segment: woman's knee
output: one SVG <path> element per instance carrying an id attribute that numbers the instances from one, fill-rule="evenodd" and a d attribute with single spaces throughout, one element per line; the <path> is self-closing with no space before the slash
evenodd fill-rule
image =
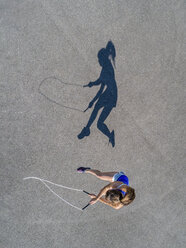
<path id="1" fill-rule="evenodd" d="M 96 175 L 99 179 L 102 175 L 102 172 L 98 170 L 94 171 L 96 172 Z"/>
<path id="2" fill-rule="evenodd" d="M 97 178 L 102 179 L 102 175 L 103 176 L 101 172 L 99 171 L 98 175 L 97 173 Z"/>
<path id="3" fill-rule="evenodd" d="M 104 128 L 103 127 L 104 125 L 102 124 L 104 123 L 98 120 L 97 124 L 97 128 L 100 130 Z"/>

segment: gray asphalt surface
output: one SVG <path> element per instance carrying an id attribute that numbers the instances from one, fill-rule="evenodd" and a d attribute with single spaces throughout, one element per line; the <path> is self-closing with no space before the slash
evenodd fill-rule
<path id="1" fill-rule="evenodd" d="M 184 233 L 185 174 L 185 125 L 186 121 L 185 108 L 185 26 L 184 18 L 185 6 L 183 0 L 156 0 L 152 1 L 140 0 L 114 0 L 75 1 L 69 0 L 24 0 L 0 0 L 0 50 L 1 138 L 0 146 L 1 164 L 0 176 L 1 192 L 0 217 L 1 218 L 0 235 L 0 248 L 112 248 L 183 248 L 186 241 Z M 86 190 L 95 194 L 106 184 L 90 175 L 75 173 L 78 166 L 88 166 L 106 171 L 123 170 L 129 176 L 130 184 L 136 191 L 136 199 L 132 204 L 117 211 L 100 203 L 88 207 L 83 213 L 63 203 L 38 181 L 31 180 L 23 181 L 23 177 L 34 176 L 44 178 L 56 183 Z M 91 110 L 85 113 L 62 107 L 63 105 L 84 110 L 99 88 L 84 88 L 70 84 L 82 85 L 97 79 L 101 69 L 97 60 L 97 53 L 111 39 L 116 47 L 116 79 L 118 86 L 118 104 L 106 121 L 109 128 L 115 130 L 116 145 L 113 149 L 105 136 L 99 132 L 94 122 L 89 137 L 79 141 L 77 135 L 88 120 Z M 90 198 L 82 193 L 53 187 L 51 188 L 67 200 L 80 207 L 86 206 Z M 54 79 L 46 79 L 41 91 L 59 104 L 53 103 L 40 94 L 38 90 L 41 80 L 54 76 L 70 85 L 64 85 Z"/>

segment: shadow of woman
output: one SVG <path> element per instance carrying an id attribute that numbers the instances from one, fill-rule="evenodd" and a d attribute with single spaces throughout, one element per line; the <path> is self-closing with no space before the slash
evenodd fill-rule
<path id="1" fill-rule="evenodd" d="M 113 62 L 115 68 L 115 61 L 116 53 L 114 45 L 111 40 L 107 44 L 106 48 L 102 48 L 98 53 L 98 59 L 99 63 L 102 68 L 100 76 L 97 80 L 86 85 L 83 87 L 90 87 L 100 85 L 100 88 L 96 95 L 90 103 L 87 109 L 90 108 L 96 103 L 87 124 L 78 135 L 78 139 L 82 139 L 86 136 L 90 136 L 90 128 L 97 116 L 99 110 L 102 109 L 102 111 L 100 115 L 97 123 L 97 127 L 102 133 L 108 137 L 109 141 L 114 148 L 115 144 L 115 137 L 114 130 L 110 131 L 107 126 L 104 122 L 111 112 L 114 107 L 116 107 L 118 94 L 117 93 L 117 87 L 115 79 L 114 69 L 112 63 Z"/>

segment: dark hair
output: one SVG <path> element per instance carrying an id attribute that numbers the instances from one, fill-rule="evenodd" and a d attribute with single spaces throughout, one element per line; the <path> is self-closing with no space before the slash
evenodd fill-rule
<path id="1" fill-rule="evenodd" d="M 105 198 L 108 199 L 114 203 L 120 202 L 122 200 L 123 196 L 121 192 L 117 189 L 111 189 L 113 190 L 108 190 L 106 193 L 106 194 Z"/>
<path id="2" fill-rule="evenodd" d="M 135 190 L 132 188 L 128 186 L 127 187 L 126 185 L 127 189 L 125 196 L 123 196 L 123 194 L 117 189 L 108 190 L 106 193 L 106 194 L 105 198 L 110 200 L 112 203 L 116 203 L 120 202 L 124 205 L 129 205 L 135 198 Z M 128 198 L 126 201 L 126 195 L 127 197 L 128 195 L 127 199 Z"/>

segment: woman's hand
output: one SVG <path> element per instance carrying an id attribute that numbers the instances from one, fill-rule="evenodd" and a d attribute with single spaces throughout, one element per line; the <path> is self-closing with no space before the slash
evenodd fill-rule
<path id="1" fill-rule="evenodd" d="M 92 87 L 94 85 L 93 82 L 89 82 L 89 83 L 83 86 L 84 87 Z"/>
<path id="2" fill-rule="evenodd" d="M 95 204 L 98 200 L 97 199 L 95 196 L 94 199 L 93 197 L 89 203 L 91 205 Z"/>
<path id="3" fill-rule="evenodd" d="M 93 82 L 89 82 L 88 87 L 92 87 L 93 86 Z"/>
<path id="4" fill-rule="evenodd" d="M 96 197 L 96 195 L 94 194 L 89 194 L 89 195 L 92 199 Z"/>

